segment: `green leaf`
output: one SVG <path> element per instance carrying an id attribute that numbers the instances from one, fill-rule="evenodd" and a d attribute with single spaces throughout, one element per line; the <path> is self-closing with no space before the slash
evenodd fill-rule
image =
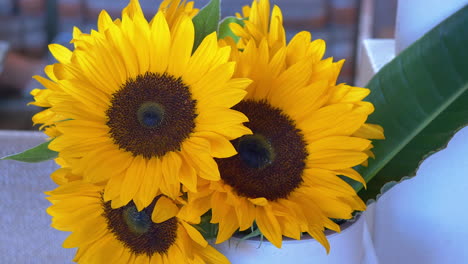
<path id="1" fill-rule="evenodd" d="M 376 198 L 378 194 L 389 189 L 395 184 L 388 182 L 399 182 L 406 176 L 410 177 L 415 175 L 420 163 L 431 154 L 446 147 L 447 143 L 457 131 L 468 124 L 468 48 L 468 5 L 444 21 L 404 51 L 377 73 L 367 86 L 373 91 L 367 99 L 375 105 L 375 112 L 369 117 L 369 122 L 378 124 L 384 127 L 386 139 L 375 141 L 373 150 L 376 156 L 375 160 L 370 159 L 368 168 L 360 167 L 359 170 L 368 184 L 366 190 L 361 190 L 362 185 L 354 183 L 355 189 L 359 191 L 359 195 L 365 201 Z M 384 190 L 381 188 L 388 183 Z"/>
<path id="2" fill-rule="evenodd" d="M 214 32 L 217 31 L 220 18 L 220 0 L 211 0 L 206 6 L 202 8 L 199 12 L 193 19 L 195 30 L 195 40 L 193 49 L 193 53 L 197 49 L 205 37 Z"/>
<path id="3" fill-rule="evenodd" d="M 241 240 L 245 240 L 256 237 L 260 236 L 263 237 L 262 233 L 261 233 L 260 229 L 256 228 L 255 230 L 252 230 L 252 232 L 248 234 L 241 238 Z"/>
<path id="4" fill-rule="evenodd" d="M 216 238 L 218 231 L 218 224 L 214 224 L 210 223 L 212 215 L 211 210 L 210 210 L 202 216 L 201 217 L 201 221 L 199 224 L 195 225 L 195 228 L 202 234 L 205 239 L 212 239 Z"/>
<path id="5" fill-rule="evenodd" d="M 232 32 L 232 31 L 229 26 L 232 23 L 234 23 L 244 26 L 244 24 L 243 20 L 235 17 L 227 17 L 223 20 L 222 20 L 219 26 L 219 33 L 218 37 L 219 39 L 223 39 L 227 37 L 229 37 L 233 38 L 236 43 L 237 43 L 240 38 Z"/>
<path id="6" fill-rule="evenodd" d="M 41 162 L 53 159 L 57 157 L 58 153 L 49 149 L 48 146 L 49 145 L 51 141 L 48 141 L 30 149 L 20 153 L 0 158 L 0 160 L 12 160 L 24 162 L 33 163 Z"/>

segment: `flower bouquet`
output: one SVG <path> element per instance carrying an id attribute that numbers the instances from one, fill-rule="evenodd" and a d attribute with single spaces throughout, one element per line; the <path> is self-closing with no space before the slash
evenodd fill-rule
<path id="1" fill-rule="evenodd" d="M 309 32 L 299 32 L 287 43 L 281 9 L 277 6 L 271 7 L 268 0 L 255 0 L 240 13 L 220 21 L 220 0 L 213 0 L 201 10 L 194 9 L 192 1 L 164 0 L 154 17 L 146 20 L 138 0 L 131 0 L 119 19 L 112 19 L 105 10 L 100 13 L 97 29 L 85 34 L 75 27 L 72 40 L 74 51 L 53 43 L 48 47 L 58 62 L 45 68 L 46 78 L 34 76 L 45 88 L 33 90 L 34 105 L 45 108 L 32 119 L 48 137 L 48 141 L 30 150 L 3 158 L 29 162 L 36 162 L 54 159 L 61 167 L 50 176 L 59 187 L 47 193 L 51 205 L 48 209 L 54 229 L 72 232 L 62 245 L 67 248 L 78 248 L 74 261 L 82 263 L 229 263 L 228 259 L 207 242 L 222 243 L 235 236 L 245 239 L 260 236 L 281 250 L 283 237 L 299 240 L 305 233 L 321 243 L 326 251 L 331 249 L 324 230 L 340 231 L 340 224 L 366 208 L 366 203 L 404 177 L 413 175 L 423 157 L 444 145 L 456 131 L 467 123 L 467 79 L 466 54 L 451 53 L 463 49 L 467 36 L 452 37 L 468 17 L 463 10 L 447 20 L 383 69 L 365 88 L 336 83 L 343 61 L 334 62 L 332 58 L 324 59 L 325 41 L 313 40 Z M 429 67 L 419 71 L 420 57 L 439 48 L 443 44 L 449 56 L 423 57 Z M 400 74 L 410 68 L 415 74 Z"/>

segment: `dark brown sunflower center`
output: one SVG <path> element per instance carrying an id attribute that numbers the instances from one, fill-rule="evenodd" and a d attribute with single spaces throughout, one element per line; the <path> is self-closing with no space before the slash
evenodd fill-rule
<path id="1" fill-rule="evenodd" d="M 182 143 L 190 135 L 195 127 L 196 109 L 196 103 L 193 99 L 188 86 L 183 83 L 181 79 L 177 79 L 167 74 L 148 73 L 140 75 L 133 79 L 128 80 L 117 92 L 112 95 L 111 104 L 106 113 L 108 118 L 107 124 L 110 129 L 110 135 L 115 143 L 122 149 L 130 152 L 135 156 L 141 155 L 147 159 L 164 156 L 167 152 L 179 150 Z"/>
<path id="2" fill-rule="evenodd" d="M 255 134 L 253 135 L 246 135 L 240 138 L 237 147 L 240 159 L 249 167 L 258 169 L 263 168 L 269 165 L 273 162 L 274 156 L 273 148 L 270 143 L 266 138 L 259 134 Z"/>
<path id="3" fill-rule="evenodd" d="M 273 107 L 265 101 L 244 100 L 233 108 L 247 115 L 250 121 L 246 124 L 255 134 L 244 136 L 232 142 L 238 151 L 238 155 L 225 159 L 217 159 L 222 178 L 225 183 L 231 186 L 238 195 L 250 198 L 264 197 L 271 201 L 287 197 L 293 191 L 300 186 L 307 156 L 306 145 L 301 131 L 297 129 L 292 119 L 277 108 Z"/>
<path id="4" fill-rule="evenodd" d="M 150 206 L 139 212 L 133 202 L 123 207 L 116 209 L 112 209 L 110 202 L 103 203 L 104 212 L 103 215 L 107 222 L 108 229 L 113 233 L 117 240 L 121 241 L 131 252 L 138 255 L 144 254 L 151 256 L 157 253 L 167 253 L 169 249 L 175 242 L 177 238 L 177 219 L 173 218 L 161 223 L 155 223 L 151 220 L 151 216 L 157 197 Z"/>
<path id="5" fill-rule="evenodd" d="M 137 112 L 137 116 L 138 120 L 143 127 L 150 128 L 157 128 L 162 123 L 164 115 L 164 109 L 160 104 L 152 102 L 146 102 L 141 105 Z"/>

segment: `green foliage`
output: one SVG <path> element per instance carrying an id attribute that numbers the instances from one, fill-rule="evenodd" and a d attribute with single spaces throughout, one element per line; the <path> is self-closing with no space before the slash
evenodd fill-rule
<path id="1" fill-rule="evenodd" d="M 255 229 L 253 226 L 251 229 L 251 233 L 248 234 L 242 237 L 241 240 L 245 240 L 257 237 L 261 236 L 260 237 L 262 242 L 263 238 L 263 235 L 258 227 L 255 226 Z"/>
<path id="2" fill-rule="evenodd" d="M 195 40 L 193 49 L 193 53 L 197 49 L 205 37 L 212 33 L 217 31 L 221 13 L 220 8 L 220 0 L 211 0 L 206 6 L 202 8 L 198 14 L 193 18 L 193 21 L 195 29 Z"/>
<path id="3" fill-rule="evenodd" d="M 20 153 L 0 158 L 0 160 L 14 160 L 23 162 L 34 163 L 41 162 L 53 159 L 57 157 L 58 153 L 49 149 L 48 146 L 49 145 L 51 141 L 48 141 L 30 149 Z"/>
<path id="4" fill-rule="evenodd" d="M 381 192 L 387 190 L 406 176 L 414 176 L 421 161 L 433 153 L 446 147 L 447 143 L 457 131 L 468 124 L 468 48 L 468 7 L 465 7 L 440 24 L 404 51 L 377 73 L 367 86 L 373 91 L 367 100 L 373 103 L 376 110 L 369 118 L 369 122 L 378 124 L 384 127 L 387 140 L 379 140 L 375 141 L 373 150 L 377 158 L 375 160 L 369 159 L 369 167 L 359 169 L 368 184 L 367 190 L 361 189 L 362 185 L 355 183 L 353 185 L 363 200 L 375 199 Z M 450 175 L 440 175 L 445 177 Z"/>
<path id="5" fill-rule="evenodd" d="M 218 231 L 218 224 L 214 224 L 210 223 L 212 215 L 210 210 L 201 217 L 201 221 L 200 224 L 196 225 L 195 226 L 196 229 L 202 234 L 205 239 L 215 239 L 217 235 Z"/>
<path id="6" fill-rule="evenodd" d="M 233 33 L 229 26 L 232 23 L 234 23 L 244 26 L 244 24 L 243 20 L 235 17 L 227 17 L 223 20 L 222 20 L 219 26 L 219 33 L 218 37 L 219 39 L 223 39 L 227 37 L 231 37 L 237 43 L 239 39 L 239 37 Z"/>

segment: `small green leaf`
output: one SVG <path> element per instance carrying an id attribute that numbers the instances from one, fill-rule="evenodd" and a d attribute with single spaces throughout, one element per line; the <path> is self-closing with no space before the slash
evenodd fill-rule
<path id="1" fill-rule="evenodd" d="M 260 228 L 259 230 L 258 228 L 254 230 L 249 234 L 248 234 L 245 236 L 241 238 L 241 240 L 245 240 L 256 237 L 261 236 L 262 236 L 262 232 L 261 234 Z"/>
<path id="2" fill-rule="evenodd" d="M 219 39 L 223 39 L 227 37 L 229 37 L 233 38 L 236 43 L 237 43 L 240 38 L 232 32 L 229 25 L 232 23 L 234 23 L 244 26 L 244 24 L 243 20 L 235 17 L 227 17 L 223 20 L 222 20 L 219 26 L 219 33 L 218 37 Z"/>
<path id="3" fill-rule="evenodd" d="M 30 149 L 20 153 L 11 155 L 1 158 L 0 159 L 1 160 L 12 160 L 31 163 L 35 163 L 50 160 L 56 158 L 58 155 L 58 153 L 49 149 L 48 146 L 49 145 L 51 141 L 48 141 Z"/>
<path id="4" fill-rule="evenodd" d="M 370 159 L 368 168 L 360 167 L 359 170 L 367 183 L 367 190 L 363 190 L 361 184 L 353 184 L 359 195 L 365 201 L 375 199 L 381 193 L 386 191 L 406 177 L 414 176 L 421 162 L 431 154 L 446 147 L 447 143 L 457 131 L 468 124 L 468 51 L 466 47 L 468 43 L 468 5 L 438 25 L 395 58 L 377 73 L 367 86 L 373 91 L 367 99 L 375 105 L 375 111 L 369 118 L 369 122 L 381 125 L 385 130 L 386 140 L 378 140 L 374 142 L 375 160 Z"/>
<path id="5" fill-rule="evenodd" d="M 192 53 L 196 50 L 201 43 L 205 37 L 212 33 L 217 31 L 218 25 L 220 18 L 221 13 L 220 8 L 220 0 L 211 0 L 206 6 L 202 8 L 199 12 L 193 19 L 194 26 L 195 30 L 195 40 Z"/>
<path id="6" fill-rule="evenodd" d="M 212 215 L 211 214 L 211 210 L 210 210 L 201 217 L 201 222 L 198 224 L 194 226 L 203 236 L 206 239 L 212 239 L 216 238 L 218 231 L 218 224 L 214 224 L 210 223 Z"/>

